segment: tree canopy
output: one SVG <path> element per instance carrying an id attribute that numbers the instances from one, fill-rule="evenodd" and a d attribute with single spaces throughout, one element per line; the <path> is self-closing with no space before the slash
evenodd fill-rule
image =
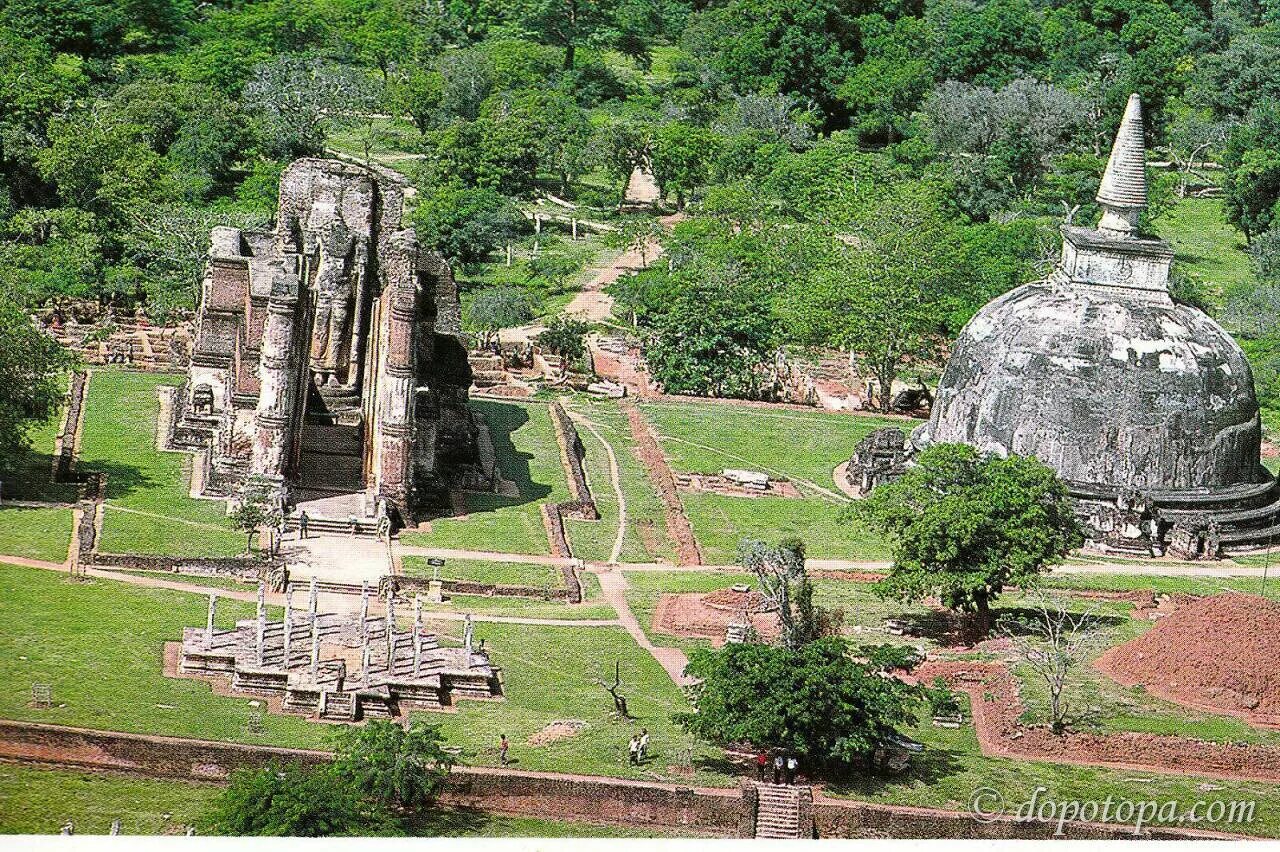
<path id="1" fill-rule="evenodd" d="M 1032 587 L 1044 571 L 1082 543 L 1082 535 L 1067 488 L 1052 469 L 1034 458 L 1012 455 L 1005 458 L 983 455 L 968 445 L 940 444 L 926 448 L 902 478 L 881 485 L 850 511 L 851 517 L 869 523 L 889 536 L 894 559 L 888 577 L 877 586 L 881 594 L 910 603 L 935 595 L 950 609 L 978 614 L 986 621 L 992 601 L 1009 586 Z"/>

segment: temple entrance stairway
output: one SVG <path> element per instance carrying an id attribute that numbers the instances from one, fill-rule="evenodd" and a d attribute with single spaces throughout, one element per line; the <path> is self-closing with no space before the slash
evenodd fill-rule
<path id="1" fill-rule="evenodd" d="M 789 839 L 797 839 L 805 836 L 801 827 L 801 793 L 809 788 L 793 785 L 779 785 L 762 783 L 757 785 L 758 797 L 755 830 L 755 837 L 760 838 Z"/>

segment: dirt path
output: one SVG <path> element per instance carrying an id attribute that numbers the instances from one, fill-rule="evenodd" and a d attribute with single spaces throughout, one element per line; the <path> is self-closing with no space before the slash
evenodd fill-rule
<path id="1" fill-rule="evenodd" d="M 684 670 L 688 663 L 688 659 L 684 652 L 676 648 L 659 647 L 652 644 L 630 608 L 625 595 L 628 585 L 622 571 L 612 570 L 596 571 L 600 581 L 603 599 L 614 608 L 620 624 L 642 648 L 651 654 L 678 686 L 686 686 L 695 683 L 694 679 L 686 676 Z"/>
<path id="2" fill-rule="evenodd" d="M 575 412 L 571 412 L 571 417 L 578 423 L 583 426 L 600 442 L 608 457 L 611 484 L 617 500 L 618 510 L 617 530 L 609 559 L 609 565 L 618 564 L 625 539 L 627 524 L 627 510 L 626 499 L 620 483 L 620 470 L 614 449 L 591 421 Z"/>

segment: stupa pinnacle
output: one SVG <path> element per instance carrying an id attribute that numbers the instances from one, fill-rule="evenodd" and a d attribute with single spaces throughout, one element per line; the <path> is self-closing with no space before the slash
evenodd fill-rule
<path id="1" fill-rule="evenodd" d="M 1147 189 L 1145 167 L 1144 127 L 1140 96 L 1135 93 L 1130 95 L 1096 198 L 1103 207 L 1103 214 L 1098 226 L 1100 230 L 1126 234 L 1136 233 L 1140 215 L 1147 203 Z"/>

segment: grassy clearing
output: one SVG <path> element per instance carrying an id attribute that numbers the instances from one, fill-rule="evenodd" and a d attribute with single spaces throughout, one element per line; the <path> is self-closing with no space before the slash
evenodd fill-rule
<path id="1" fill-rule="evenodd" d="M 559 569 L 553 566 L 476 560 L 450 559 L 439 569 L 441 578 L 489 584 L 525 586 L 535 588 L 555 589 L 563 586 L 563 578 Z M 435 569 L 427 565 L 425 557 L 407 556 L 403 559 L 404 575 L 412 577 L 432 577 Z"/>
<path id="2" fill-rule="evenodd" d="M 459 702 L 457 714 L 424 714 L 441 725 L 451 741 L 463 745 L 467 763 L 489 766 L 498 763 L 497 742 L 504 732 L 511 739 L 511 755 L 518 769 L 586 773 L 646 779 L 674 778 L 667 768 L 676 763 L 679 750 L 691 743 L 672 721 L 670 715 L 687 707 L 684 697 L 657 662 L 620 628 L 515 625 L 477 622 L 474 635 L 483 641 L 503 670 L 504 702 Z M 612 677 L 615 660 L 620 664 L 624 691 L 635 720 L 628 723 L 612 719 L 612 700 L 597 680 Z M 528 745 L 528 738 L 555 720 L 584 720 L 588 726 L 576 736 L 541 746 Z M 641 726 L 651 731 L 654 757 L 639 768 L 627 766 L 626 743 Z M 725 784 L 731 780 L 719 772 L 703 769 L 698 771 L 692 783 Z M 436 625 L 442 637 L 456 639 L 461 629 L 457 621 Z M 716 756 L 712 747 L 697 746 L 694 753 L 709 758 Z"/>
<path id="3" fill-rule="evenodd" d="M 180 781 L 147 779 L 130 776 L 38 768 L 15 765 L 0 765 L 0 834 L 58 834 L 61 826 L 68 821 L 74 822 L 75 834 L 108 834 L 113 820 L 120 819 L 122 835 L 182 834 L 186 825 L 195 824 L 220 788 L 215 785 Z"/>
<path id="4" fill-rule="evenodd" d="M 97 370 L 91 374 L 85 409 L 79 469 L 105 472 L 108 478 L 107 503 L 99 545 L 100 551 L 183 556 L 235 556 L 243 551 L 244 537 L 232 529 L 222 502 L 198 500 L 189 497 L 190 456 L 179 453 L 163 453 L 154 448 L 158 405 L 156 390 L 161 384 L 176 385 L 182 381 L 180 376 Z"/>
<path id="5" fill-rule="evenodd" d="M 874 560 L 888 560 L 890 553 L 888 542 L 874 532 L 853 522 L 842 521 L 839 516 L 841 506 L 819 499 L 747 498 L 705 493 L 682 493 L 680 497 L 705 561 L 710 564 L 729 564 L 735 562 L 739 544 L 744 537 L 773 542 L 795 537 L 806 543 L 808 555 L 813 558 L 840 558 Z"/>
<path id="6" fill-rule="evenodd" d="M 61 563 L 67 558 L 73 524 L 73 511 L 68 508 L 35 508 L 19 506 L 2 506 L 0 510 L 0 554 Z"/>
<path id="7" fill-rule="evenodd" d="M 1239 284 L 1252 285 L 1257 281 L 1247 253 L 1243 235 L 1229 224 L 1224 217 L 1221 198 L 1184 198 L 1153 224 L 1154 231 L 1174 245 L 1176 262 L 1181 269 L 1202 279 L 1219 298 L 1230 286 Z"/>
<path id="8" fill-rule="evenodd" d="M 461 595 L 447 595 L 445 602 L 438 604 L 427 604 L 424 600 L 424 612 L 448 612 L 498 616 L 566 620 L 611 620 L 616 618 L 616 613 L 611 606 L 601 602 L 598 595 L 579 605 L 572 605 L 562 601 L 546 601 L 526 598 L 495 596 Z"/>
<path id="9" fill-rule="evenodd" d="M 541 555 L 550 553 L 539 509 L 539 503 L 568 500 L 568 490 L 549 413 L 545 405 L 473 400 L 471 406 L 483 414 L 489 425 L 499 466 L 504 476 L 518 486 L 521 497 L 508 498 L 493 494 L 467 493 L 466 500 L 469 515 L 465 518 L 445 518 L 431 521 L 431 533 L 406 532 L 401 535 L 403 544 Z"/>
<path id="10" fill-rule="evenodd" d="M 678 473 L 717 472 L 727 467 L 748 467 L 791 479 L 807 495 L 805 499 L 745 498 L 717 494 L 685 493 L 680 497 L 706 560 L 715 563 L 731 562 L 740 540 L 745 537 L 773 540 L 794 536 L 804 539 L 813 558 L 885 559 L 888 555 L 888 543 L 870 530 L 837 518 L 844 501 L 833 481 L 833 470 L 848 458 L 858 441 L 875 429 L 890 426 L 910 430 L 916 421 L 782 409 L 764 409 L 745 406 L 653 403 L 641 407 L 657 431 L 670 466 Z"/>
<path id="11" fill-rule="evenodd" d="M 848 459 L 858 441 L 876 429 L 890 426 L 910 431 L 919 421 L 790 409 L 678 402 L 642 404 L 643 413 L 657 431 L 672 470 L 683 473 L 715 473 L 727 467 L 746 466 L 791 478 L 803 487 L 806 481 L 829 491 L 837 491 L 832 479 L 834 469 Z"/>
<path id="12" fill-rule="evenodd" d="M 620 559 L 623 563 L 636 562 L 675 561 L 674 547 L 667 535 L 662 505 L 636 452 L 627 418 L 618 408 L 616 403 L 575 399 L 570 406 L 585 415 L 612 448 L 618 465 L 620 484 L 627 507 L 627 519 Z M 591 490 L 602 518 L 596 522 L 568 520 L 567 525 L 574 554 L 588 561 L 606 561 L 611 554 L 617 530 L 618 502 L 611 482 L 607 453 L 596 437 L 585 428 L 578 427 L 586 452 L 586 471 Z"/>
<path id="13" fill-rule="evenodd" d="M 1041 580 L 1046 588 L 1067 590 L 1076 589 L 1118 591 L 1152 591 L 1158 594 L 1184 593 L 1198 595 L 1212 595 L 1231 591 L 1257 595 L 1262 593 L 1262 578 L 1243 577 L 1239 578 L 1196 577 L 1172 577 L 1141 575 L 1100 574 L 1049 574 Z M 1266 596 L 1270 598 L 1280 598 L 1280 576 L 1267 582 Z"/>

